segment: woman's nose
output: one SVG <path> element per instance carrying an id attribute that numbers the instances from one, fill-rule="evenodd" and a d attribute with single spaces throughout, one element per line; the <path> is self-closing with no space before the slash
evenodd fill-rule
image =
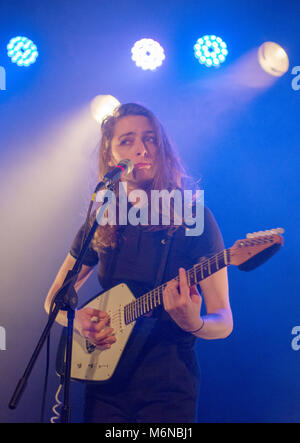
<path id="1" fill-rule="evenodd" d="M 141 140 L 140 140 L 136 142 L 136 148 L 135 152 L 137 156 L 146 156 L 148 153 L 147 149 L 143 141 Z"/>

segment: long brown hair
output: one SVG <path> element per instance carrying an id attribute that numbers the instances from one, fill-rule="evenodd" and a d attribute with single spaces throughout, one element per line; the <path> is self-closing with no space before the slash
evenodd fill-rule
<path id="1" fill-rule="evenodd" d="M 159 191 L 165 189 L 171 191 L 176 189 L 183 190 L 183 182 L 187 175 L 185 169 L 170 142 L 161 124 L 151 111 L 139 104 L 133 103 L 121 104 L 115 111 L 102 122 L 101 129 L 102 134 L 99 151 L 99 161 L 98 165 L 99 175 L 99 181 L 108 172 L 113 168 L 108 164 L 111 159 L 111 143 L 114 133 L 115 123 L 122 118 L 128 116 L 145 116 L 149 121 L 153 128 L 156 135 L 157 153 L 157 166 L 155 175 L 151 183 L 151 188 Z M 102 247 L 116 247 L 118 239 L 119 226 L 106 224 L 97 228 L 91 244 L 93 248 L 97 250 Z M 153 230 L 162 229 L 166 229 L 166 226 L 159 225 L 151 226 L 151 225 L 144 228 Z M 115 192 L 116 198 L 118 195 L 117 186 Z M 95 218 L 95 211 L 92 220 L 92 222 Z"/>

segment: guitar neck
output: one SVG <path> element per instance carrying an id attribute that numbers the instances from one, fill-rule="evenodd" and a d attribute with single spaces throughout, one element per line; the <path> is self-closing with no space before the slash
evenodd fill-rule
<path id="1" fill-rule="evenodd" d="M 128 304 L 124 308 L 124 312 L 125 324 L 128 324 L 134 321 L 158 307 L 162 305 L 163 301 L 162 295 L 167 283 L 165 283 L 144 294 L 134 301 Z M 230 249 L 225 249 L 221 252 L 216 254 L 215 255 L 196 264 L 191 268 L 186 271 L 188 286 L 191 287 L 197 284 L 214 273 L 230 264 Z M 179 275 L 174 279 L 179 281 Z"/>

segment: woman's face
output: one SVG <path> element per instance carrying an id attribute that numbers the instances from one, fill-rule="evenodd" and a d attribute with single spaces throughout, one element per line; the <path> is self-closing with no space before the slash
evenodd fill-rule
<path id="1" fill-rule="evenodd" d="M 156 167 L 157 145 L 157 137 L 153 127 L 147 117 L 143 116 L 126 116 L 119 119 L 115 124 L 113 137 L 111 143 L 111 157 L 110 166 L 116 165 L 122 160 L 127 159 L 131 160 L 134 165 L 133 171 L 129 174 L 125 178 L 128 183 L 137 186 L 149 181 L 155 176 Z"/>

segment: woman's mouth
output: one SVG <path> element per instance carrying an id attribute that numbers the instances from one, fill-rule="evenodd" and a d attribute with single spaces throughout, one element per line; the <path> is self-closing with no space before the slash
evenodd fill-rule
<path id="1" fill-rule="evenodd" d="M 148 169 L 152 166 L 151 165 L 150 163 L 138 163 L 134 165 L 134 168 L 137 169 Z"/>

